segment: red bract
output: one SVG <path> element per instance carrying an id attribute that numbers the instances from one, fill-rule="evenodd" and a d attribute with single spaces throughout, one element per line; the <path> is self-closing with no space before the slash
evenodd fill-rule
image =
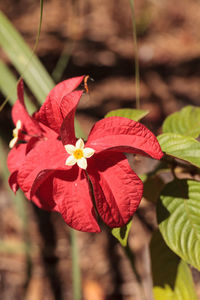
<path id="1" fill-rule="evenodd" d="M 74 130 L 74 114 L 83 91 L 75 91 L 65 96 L 65 86 L 61 83 L 57 94 L 56 88 L 53 94 L 55 98 L 48 97 L 39 112 L 34 115 L 34 120 L 55 134 L 50 134 L 44 139 L 40 139 L 24 157 L 18 170 L 17 176 L 18 184 L 28 198 L 35 202 L 39 207 L 60 212 L 67 224 L 78 230 L 90 232 L 99 232 L 100 228 L 97 219 L 98 214 L 109 227 L 120 227 L 126 224 L 135 212 L 141 200 L 143 189 L 143 185 L 141 181 L 131 168 L 123 152 L 141 154 L 157 159 L 161 158 L 163 154 L 156 138 L 144 125 L 126 118 L 118 117 L 112 117 L 101 120 L 95 124 L 90 133 L 86 145 L 80 138 L 77 142 Z"/>
<path id="2" fill-rule="evenodd" d="M 18 99 L 14 105 L 12 109 L 12 116 L 13 122 L 16 127 L 13 131 L 13 138 L 10 143 L 10 148 L 13 148 L 9 153 L 7 162 L 9 170 L 11 173 L 9 180 L 10 188 L 15 192 L 19 189 L 18 181 L 18 172 L 27 154 L 34 146 L 39 140 L 45 140 L 51 137 L 57 138 L 57 133 L 53 130 L 48 127 L 43 125 L 40 121 L 36 119 L 34 115 L 30 116 L 26 109 L 24 101 L 24 96 L 23 81 L 21 80 L 17 87 L 17 91 Z M 59 101 L 61 101 L 63 97 L 73 92 L 74 89 L 78 87 L 85 76 L 81 76 L 67 80 L 66 80 L 56 86 L 49 94 L 44 104 L 41 108 L 41 113 L 46 107 L 46 103 L 56 102 L 59 108 Z M 50 108 L 48 113 L 54 115 Z M 82 93 L 80 92 L 80 98 Z M 57 115 L 55 119 L 58 119 Z"/>

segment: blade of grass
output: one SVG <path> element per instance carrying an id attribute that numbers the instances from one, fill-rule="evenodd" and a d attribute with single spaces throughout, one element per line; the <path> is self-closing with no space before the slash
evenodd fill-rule
<path id="1" fill-rule="evenodd" d="M 15 102 L 17 98 L 17 91 L 16 87 L 18 82 L 16 78 L 7 66 L 3 61 L 0 61 L 0 89 L 3 95 L 4 93 L 5 97 L 7 97 L 10 104 L 13 105 Z M 26 106 L 30 114 L 34 112 L 36 108 L 34 104 L 31 101 L 25 93 L 24 95 Z M 3 104 L 1 107 L 0 111 L 1 111 L 6 103 L 5 100 Z"/>
<path id="2" fill-rule="evenodd" d="M 43 13 L 43 0 L 40 0 L 40 17 L 38 29 L 37 33 L 36 40 L 32 53 L 34 54 L 37 48 L 39 41 L 41 30 L 42 25 Z"/>
<path id="3" fill-rule="evenodd" d="M 135 77 L 136 95 L 136 108 L 139 109 L 140 107 L 140 79 L 139 64 L 138 51 L 137 36 L 136 23 L 135 19 L 135 15 L 134 0 L 129 0 L 130 5 L 131 9 L 132 19 L 133 37 L 135 50 L 134 52 L 135 56 Z"/>
<path id="4" fill-rule="evenodd" d="M 20 35 L 9 21 L 1 11 L 0 13 L 0 21 L 1 25 L 0 38 L 0 44 L 10 58 L 13 64 L 17 69 L 19 73 L 23 73 L 26 63 L 29 63 L 29 67 L 26 70 L 23 76 L 29 87 L 33 93 L 36 97 L 39 103 L 42 104 L 50 90 L 54 87 L 55 84 L 49 75 L 46 70 L 37 57 L 33 54 Z M 75 123 L 76 133 L 78 137 L 84 135 L 77 121 Z M 31 62 L 29 59 L 32 55 Z"/>
<path id="5" fill-rule="evenodd" d="M 72 51 L 74 47 L 75 42 L 73 41 L 72 40 L 68 46 L 69 47 L 65 47 L 62 52 L 54 69 L 51 75 L 55 82 L 59 82 L 69 62 L 69 60 L 71 56 Z"/>
<path id="6" fill-rule="evenodd" d="M 15 67 L 18 71 L 23 77 L 27 83 L 29 87 L 40 103 L 43 103 L 46 96 L 50 90 L 55 86 L 53 81 L 37 57 L 27 45 L 21 36 L 7 18 L 1 11 L 0 13 L 0 22 L 1 26 L 0 37 L 0 44 L 5 52 L 8 56 Z"/>
<path id="7" fill-rule="evenodd" d="M 38 30 L 36 38 L 36 41 L 34 47 L 32 51 L 32 56 L 31 56 L 30 61 L 31 59 L 34 54 L 35 50 L 36 51 L 38 44 L 41 31 L 42 22 L 43 12 L 43 0 L 40 0 L 40 18 Z M 4 101 L 2 105 L 0 107 L 0 111 L 2 110 L 8 101 L 8 97 L 9 98 L 8 96 Z M 21 75 L 17 82 L 17 83 L 22 79 L 22 75 Z M 27 66 L 25 67 L 28 67 L 28 63 Z M 14 93 L 14 88 L 13 91 Z"/>

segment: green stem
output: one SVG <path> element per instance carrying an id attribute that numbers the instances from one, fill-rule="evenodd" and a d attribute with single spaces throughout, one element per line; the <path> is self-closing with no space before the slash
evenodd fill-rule
<path id="1" fill-rule="evenodd" d="M 133 37 L 135 49 L 135 77 L 136 95 L 136 108 L 139 109 L 140 107 L 140 81 L 139 64 L 138 52 L 137 37 L 136 24 L 135 17 L 134 0 L 129 0 L 131 8 L 132 18 L 132 19 Z"/>
<path id="2" fill-rule="evenodd" d="M 76 300 L 81 300 L 81 280 L 80 269 L 79 265 L 78 252 L 77 237 L 76 232 L 74 229 L 70 228 L 71 244 L 72 262 L 72 273 L 73 291 L 73 299 Z"/>

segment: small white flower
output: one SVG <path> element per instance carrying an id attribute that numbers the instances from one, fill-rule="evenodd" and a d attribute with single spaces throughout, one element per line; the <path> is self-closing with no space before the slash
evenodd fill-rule
<path id="1" fill-rule="evenodd" d="M 18 120 L 16 124 L 16 126 L 13 130 L 13 138 L 10 142 L 9 144 L 9 148 L 13 148 L 17 142 L 19 138 L 19 133 L 22 128 L 22 124 L 20 120 Z"/>
<path id="2" fill-rule="evenodd" d="M 84 148 L 84 142 L 81 138 L 79 139 L 78 139 L 75 145 L 76 146 L 69 144 L 64 146 L 68 154 L 70 154 L 65 163 L 66 165 L 71 166 L 75 165 L 77 162 L 77 164 L 80 168 L 85 169 L 87 168 L 87 159 L 85 158 L 89 158 L 94 154 L 95 150 L 91 148 Z"/>

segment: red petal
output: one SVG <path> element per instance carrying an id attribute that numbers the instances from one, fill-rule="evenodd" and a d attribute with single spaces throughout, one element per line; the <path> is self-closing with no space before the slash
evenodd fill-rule
<path id="1" fill-rule="evenodd" d="M 16 145 L 13 149 L 11 149 L 8 155 L 7 162 L 8 168 L 11 173 L 10 177 L 9 178 L 9 185 L 15 194 L 19 187 L 18 184 L 18 171 L 22 165 L 25 159 L 26 155 L 34 146 L 38 140 L 38 138 L 31 138 L 28 144 L 27 143 L 23 144 Z"/>
<path id="2" fill-rule="evenodd" d="M 45 170 L 41 170 L 38 174 L 33 183 L 31 187 L 30 194 L 30 198 L 32 198 L 37 191 L 40 186 L 44 184 L 44 182 L 46 182 L 50 176 L 55 173 L 55 170 L 51 170 L 47 169 Z M 48 190 L 48 187 L 47 188 Z"/>
<path id="3" fill-rule="evenodd" d="M 66 172 L 60 172 L 60 176 L 54 180 L 54 199 L 57 204 L 58 209 L 66 223 L 74 229 L 86 232 L 100 232 L 99 226 L 96 220 L 95 212 L 90 194 L 88 183 L 85 172 L 81 171 L 77 166 L 75 166 Z"/>
<path id="4" fill-rule="evenodd" d="M 17 145 L 13 148 L 10 151 L 8 155 L 7 162 L 8 168 L 11 173 L 20 168 L 22 164 L 25 157 L 26 150 L 27 144 L 20 144 L 18 145 Z"/>
<path id="5" fill-rule="evenodd" d="M 53 198 L 53 180 L 56 173 L 57 172 L 55 172 L 50 175 L 49 173 L 48 176 L 37 188 L 37 190 L 34 196 L 31 196 L 31 200 L 40 208 L 51 211 L 57 211 L 57 206 Z M 39 182 L 39 180 L 36 181 Z"/>
<path id="6" fill-rule="evenodd" d="M 23 130 L 30 134 L 34 134 L 38 135 L 42 134 L 42 131 L 39 125 L 28 113 L 25 106 L 24 99 L 23 81 L 21 80 L 18 84 L 17 89 L 18 95 L 18 99 L 15 103 L 12 109 L 12 118 L 15 125 L 19 119 L 22 122 Z"/>
<path id="7" fill-rule="evenodd" d="M 159 144 L 154 134 L 143 125 L 142 124 L 126 118 L 120 117 L 111 117 L 101 120 L 95 124 L 91 131 L 87 142 L 86 147 L 94 148 L 96 153 L 106 150 L 118 151 L 122 152 L 135 153 L 146 155 L 156 159 L 160 159 L 163 155 Z"/>
<path id="8" fill-rule="evenodd" d="M 26 156 L 24 161 L 21 166 L 19 170 L 18 177 L 18 182 L 21 189 L 26 193 L 29 193 L 32 186 L 37 176 L 41 171 L 48 170 L 66 169 L 69 167 L 65 166 L 65 161 L 67 157 L 67 154 L 61 142 L 53 137 L 46 140 L 38 142 L 30 152 Z M 30 195 L 28 194 L 26 195 L 30 200 Z M 39 187 L 39 183 L 38 184 Z"/>
<path id="9" fill-rule="evenodd" d="M 74 120 L 76 108 L 80 100 L 83 91 L 76 91 L 72 93 L 63 98 L 62 102 L 61 103 L 61 111 L 63 116 L 65 116 L 65 118 L 60 129 L 61 138 L 63 143 L 63 145 L 70 144 L 75 144 L 76 140 L 75 133 L 74 124 Z"/>
<path id="10" fill-rule="evenodd" d="M 10 188 L 11 188 L 14 193 L 16 193 L 19 188 L 19 186 L 17 182 L 17 177 L 18 171 L 14 171 L 10 176 L 8 180 Z"/>
<path id="11" fill-rule="evenodd" d="M 60 110 L 61 100 L 62 102 L 63 97 L 68 95 L 69 94 L 80 85 L 80 84 L 83 80 L 84 76 L 79 76 L 81 77 L 75 77 L 64 81 L 56 85 L 51 91 L 47 97 L 44 103 L 40 109 L 34 116 L 36 119 L 45 125 L 49 127 L 55 131 L 59 134 L 61 125 L 63 120 L 63 116 Z"/>
<path id="12" fill-rule="evenodd" d="M 88 164 L 89 166 L 87 170 L 93 186 L 96 204 L 97 209 L 101 217 L 106 224 L 110 227 L 120 227 L 126 224 L 133 215 L 137 208 L 141 200 L 143 191 L 143 186 L 142 182 L 130 167 L 126 158 L 122 153 L 116 153 L 109 152 L 96 155 Z"/>

